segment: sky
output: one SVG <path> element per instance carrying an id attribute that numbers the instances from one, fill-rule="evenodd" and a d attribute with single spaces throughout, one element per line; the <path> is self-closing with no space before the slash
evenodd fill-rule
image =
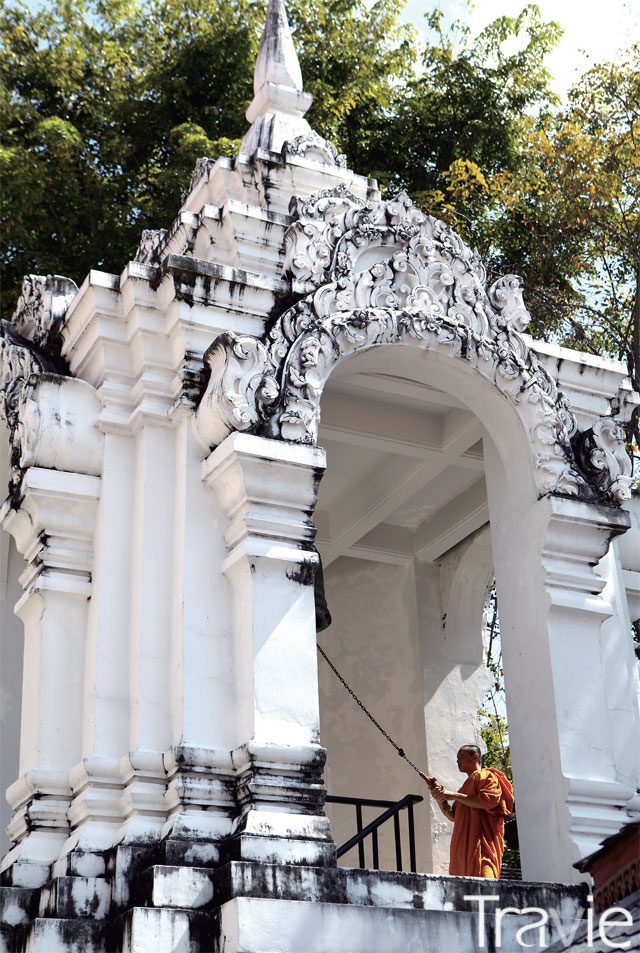
<path id="1" fill-rule="evenodd" d="M 564 34 L 556 51 L 548 57 L 547 66 L 554 78 L 553 88 L 561 96 L 592 64 L 608 60 L 615 60 L 617 52 L 640 40 L 640 0 L 576 0 L 534 0 L 540 9 L 543 20 L 555 20 L 564 28 Z M 443 11 L 448 21 L 458 18 L 469 23 L 474 34 L 501 15 L 517 16 L 526 4 L 528 0 L 475 0 L 470 21 L 464 0 L 440 0 L 437 4 Z M 425 12 L 435 5 L 433 0 L 408 0 L 404 19 L 414 24 L 419 30 L 423 29 Z"/>

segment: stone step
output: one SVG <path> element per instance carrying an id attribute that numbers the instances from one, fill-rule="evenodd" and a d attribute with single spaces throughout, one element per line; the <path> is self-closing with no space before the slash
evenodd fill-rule
<path id="1" fill-rule="evenodd" d="M 493 916 L 482 919 L 476 912 L 356 906 L 305 901 L 282 901 L 251 897 L 239 897 L 224 904 L 216 918 L 212 918 L 210 935 L 204 937 L 203 951 L 223 950 L 227 953 L 477 953 L 481 951 L 499 950 L 503 953 L 542 953 L 550 944 L 569 936 L 576 925 L 570 920 L 551 921 L 543 924 L 538 913 L 505 913 L 497 922 Z"/>
<path id="2" fill-rule="evenodd" d="M 516 953 L 527 948 L 537 953 L 571 933 L 585 916 L 586 888 L 582 886 L 477 879 L 339 868 L 314 868 L 235 861 L 216 869 L 154 865 L 135 877 L 129 909 L 114 917 L 108 881 L 90 877 L 58 877 L 41 890 L 39 907 L 36 892 L 13 887 L 0 890 L 5 927 L 1 933 L 0 953 L 112 953 L 207 953 L 224 949 L 228 953 L 435 953 L 467 953 L 495 949 Z"/>
<path id="3" fill-rule="evenodd" d="M 92 918 L 96 920 L 104 920 L 111 912 L 111 884 L 102 877 L 59 876 L 41 889 L 38 911 L 40 917 L 73 918 Z"/>
<path id="4" fill-rule="evenodd" d="M 28 924 L 38 912 L 38 904 L 39 890 L 24 887 L 0 886 L 0 924 L 11 928 L 17 926 Z"/>
<path id="5" fill-rule="evenodd" d="M 5 948 L 1 947 L 2 953 L 51 953 L 107 953 L 118 948 L 110 943 L 107 936 L 108 930 L 105 924 L 98 921 L 71 919 L 48 919 L 37 917 L 28 929 L 22 928 L 22 935 L 19 939 L 19 946 L 15 942 L 15 938 L 9 938 Z"/>
<path id="6" fill-rule="evenodd" d="M 497 881 L 443 876 L 341 868 L 313 868 L 290 865 L 271 865 L 234 861 L 217 868 L 193 868 L 156 865 L 139 874 L 132 898 L 132 906 L 170 907 L 196 909 L 220 905 L 238 896 L 288 900 L 299 900 L 402 909 L 415 909 L 467 912 L 471 909 L 501 907 L 554 909 L 561 919 L 581 917 L 585 909 L 587 892 L 585 886 L 501 880 Z M 497 897 L 495 901 L 468 900 L 468 898 Z"/>
<path id="7" fill-rule="evenodd" d="M 142 908 L 136 907 L 117 918 L 114 924 L 121 939 L 117 953 L 212 953 L 225 948 L 218 946 L 216 938 L 219 933 L 219 917 L 216 912 L 207 914 L 173 908 Z"/>
<path id="8" fill-rule="evenodd" d="M 238 897 L 207 913 L 174 908 L 134 908 L 118 918 L 118 933 L 121 937 L 120 953 L 210 953 L 220 950 L 230 953 L 472 953 L 497 949 L 510 953 L 527 950 L 531 953 L 542 953 L 551 944 L 570 936 L 575 924 L 572 920 L 554 919 L 542 923 L 539 912 L 505 913 L 496 920 L 493 914 L 482 919 L 477 912 L 353 906 L 304 900 L 279 900 L 251 897 Z"/>
<path id="9" fill-rule="evenodd" d="M 0 886 L 0 953 L 11 953 L 15 950 L 22 948 L 21 944 L 29 924 L 38 913 L 38 897 L 39 891 L 32 888 L 8 886 Z"/>

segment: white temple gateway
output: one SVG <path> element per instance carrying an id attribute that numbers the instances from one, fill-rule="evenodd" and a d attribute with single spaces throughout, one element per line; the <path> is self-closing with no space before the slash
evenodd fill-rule
<path id="1" fill-rule="evenodd" d="M 621 426 L 637 402 L 622 365 L 531 340 L 518 280 L 510 275 L 487 287 L 482 263 L 447 226 L 421 213 L 405 194 L 383 202 L 374 181 L 356 175 L 303 118 L 309 106 L 281 0 L 271 0 L 240 156 L 198 163 L 178 217 L 168 231 L 146 232 L 135 260 L 118 276 L 92 271 L 79 289 L 65 277 L 28 277 L 14 317 L 1 330 L 4 483 L 10 488 L 2 510 L 2 780 L 10 807 L 0 887 L 2 950 L 152 953 L 462 953 L 478 949 L 542 949 L 564 937 L 586 908 L 585 876 L 573 866 L 640 813 L 640 718 L 631 622 L 640 615 L 640 526 Z M 448 829 L 428 798 L 415 806 L 416 872 L 397 872 L 390 848 L 380 846 L 379 872 L 352 852 L 337 864 L 335 849 L 355 832 L 355 820 L 325 795 L 395 801 L 427 790 L 360 711 L 315 650 L 314 542 L 323 559 L 333 625 L 318 640 L 360 697 L 420 767 L 458 787 L 454 752 L 476 736 L 486 678 L 482 665 L 482 622 L 489 585 L 497 579 L 523 882 L 447 878 Z M 488 927 L 490 902 L 512 910 Z M 554 912 L 542 928 L 531 908 Z"/>

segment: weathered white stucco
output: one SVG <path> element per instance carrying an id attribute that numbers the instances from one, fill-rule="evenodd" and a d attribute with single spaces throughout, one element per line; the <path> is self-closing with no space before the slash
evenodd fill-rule
<path id="1" fill-rule="evenodd" d="M 14 318 L 0 327 L 0 409 L 8 426 L 0 438 L 7 497 L 1 508 L 2 782 L 8 790 L 10 845 L 0 864 L 1 943 L 9 950 L 243 952 L 473 950 L 480 915 L 463 893 L 493 890 L 512 911 L 504 929 L 517 942 L 520 908 L 545 903 L 567 924 L 586 907 L 576 863 L 640 810 L 638 672 L 628 631 L 639 610 L 638 515 L 621 427 L 637 403 L 622 365 L 532 341 L 518 278 L 508 275 L 489 285 L 482 262 L 449 228 L 421 212 L 405 194 L 383 201 L 375 182 L 358 175 L 305 122 L 307 107 L 282 1 L 271 0 L 247 134 L 236 159 L 199 160 L 180 211 L 170 229 L 145 233 L 135 258 L 118 276 L 91 271 L 80 288 L 60 276 L 27 276 Z M 488 681 L 482 666 L 483 613 L 491 579 L 497 579 L 512 755 L 524 876 L 535 885 L 446 878 L 449 830 L 428 798 L 416 808 L 418 874 L 358 871 L 336 864 L 336 846 L 354 830 L 336 805 L 324 809 L 325 792 L 393 800 L 426 789 L 317 657 L 314 583 L 320 552 L 333 624 L 319 640 L 366 705 L 418 766 L 455 786 L 455 751 L 478 735 L 478 710 Z M 392 850 L 382 846 L 382 867 L 394 866 Z"/>

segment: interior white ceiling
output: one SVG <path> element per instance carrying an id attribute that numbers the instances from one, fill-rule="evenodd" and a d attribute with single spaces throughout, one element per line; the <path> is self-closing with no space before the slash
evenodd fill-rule
<path id="1" fill-rule="evenodd" d="M 390 362 L 388 349 L 377 349 L 340 363 L 330 378 L 323 394 L 318 442 L 327 452 L 327 469 L 321 483 L 315 517 L 318 529 L 317 544 L 325 566 L 344 555 L 400 564 L 415 557 L 434 560 L 489 520 L 482 446 L 482 426 L 476 415 L 452 396 L 420 379 L 421 368 L 404 365 Z"/>

